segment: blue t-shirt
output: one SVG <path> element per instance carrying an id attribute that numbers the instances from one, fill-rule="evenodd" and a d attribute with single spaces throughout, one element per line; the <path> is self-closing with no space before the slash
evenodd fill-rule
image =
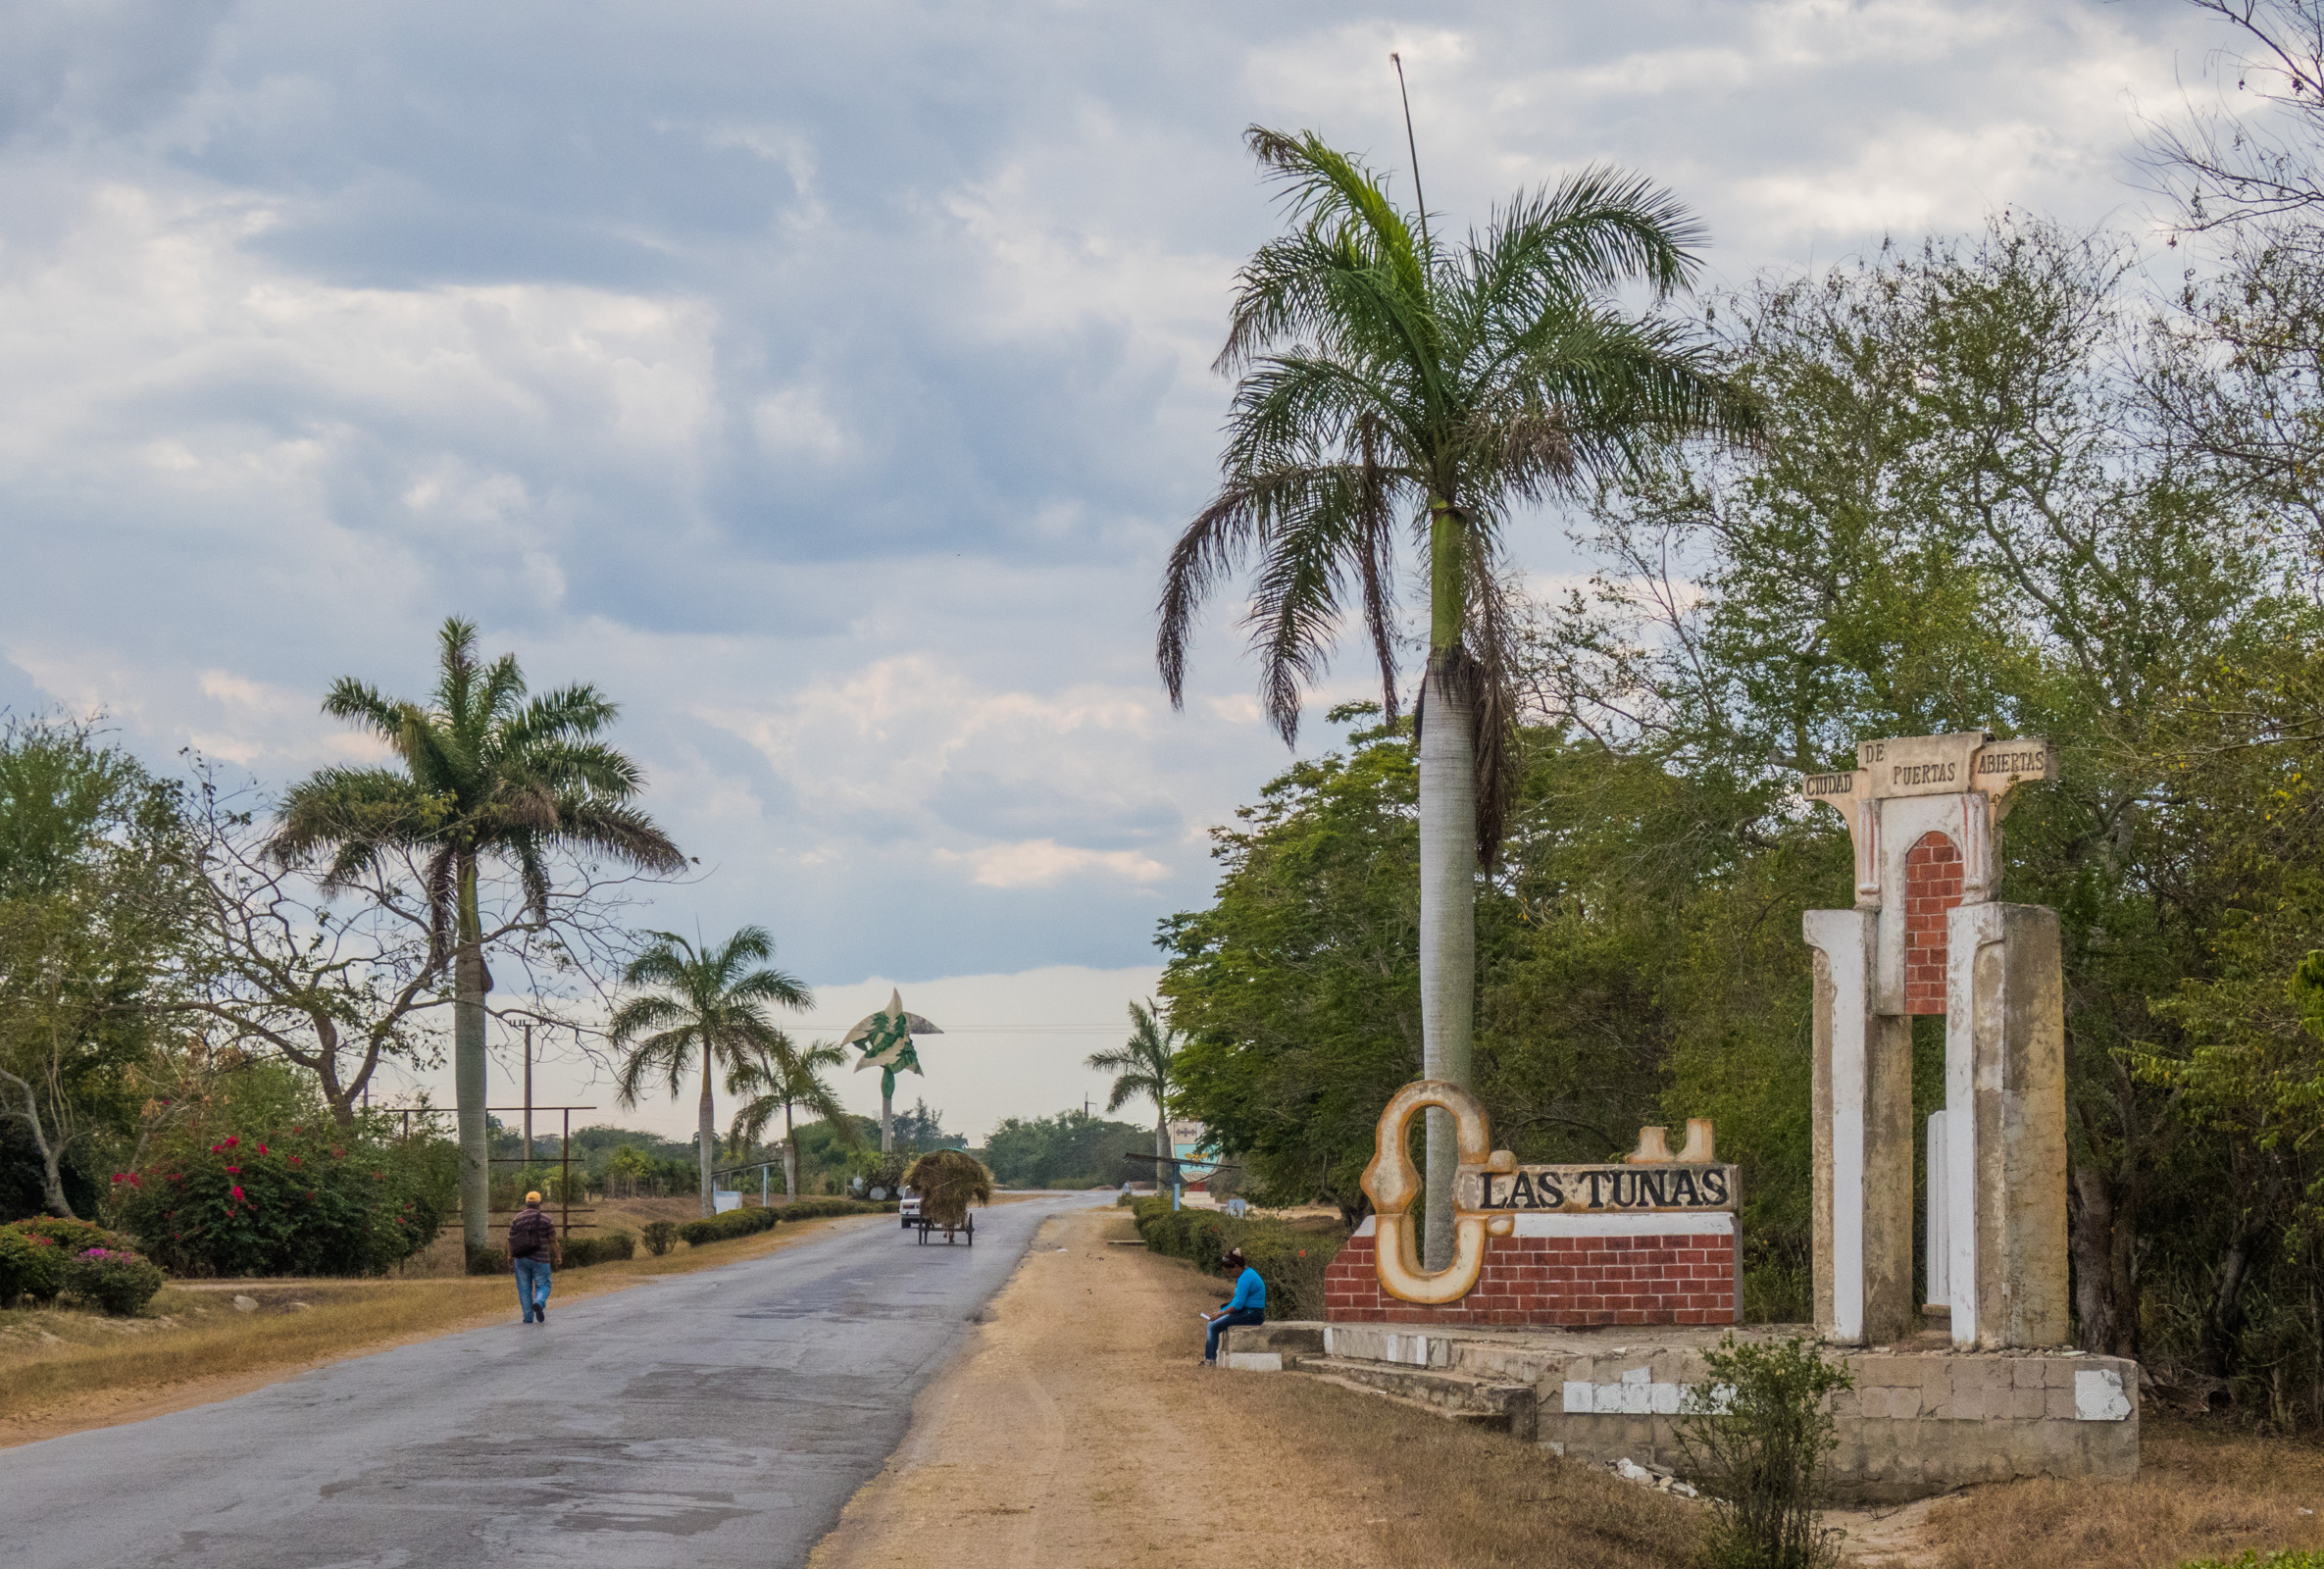
<path id="1" fill-rule="evenodd" d="M 1238 1277 L 1233 1296 L 1226 1305 L 1229 1311 L 1243 1309 L 1264 1311 L 1266 1297 L 1266 1290 L 1263 1280 L 1256 1270 L 1246 1266 Z"/>

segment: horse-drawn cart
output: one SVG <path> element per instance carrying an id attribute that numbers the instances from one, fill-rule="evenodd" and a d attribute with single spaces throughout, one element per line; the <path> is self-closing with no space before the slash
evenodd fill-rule
<path id="1" fill-rule="evenodd" d="M 938 1150 L 920 1157 L 905 1172 L 902 1180 L 911 1196 L 902 1207 L 904 1227 L 917 1232 L 917 1240 L 925 1246 L 933 1233 L 941 1231 L 948 1245 L 958 1238 L 973 1247 L 975 1231 L 971 1203 L 990 1203 L 991 1182 L 989 1173 L 975 1159 L 959 1150 Z"/>

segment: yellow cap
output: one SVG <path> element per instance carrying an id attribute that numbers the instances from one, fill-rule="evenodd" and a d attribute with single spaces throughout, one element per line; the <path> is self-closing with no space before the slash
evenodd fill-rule
<path id="1" fill-rule="evenodd" d="M 536 1203 L 541 1201 L 542 1194 L 536 1190 L 532 1191 L 529 1191 L 526 1195 L 526 1202 L 530 1203 Z"/>

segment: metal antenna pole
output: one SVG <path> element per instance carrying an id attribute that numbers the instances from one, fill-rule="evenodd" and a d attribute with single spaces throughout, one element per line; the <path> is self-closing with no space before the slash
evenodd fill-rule
<path id="1" fill-rule="evenodd" d="M 523 1025 L 524 1044 L 523 1048 L 524 1076 L 523 1095 L 524 1101 L 524 1154 L 529 1165 L 534 1154 L 532 1107 L 532 1024 L 529 1021 Z"/>

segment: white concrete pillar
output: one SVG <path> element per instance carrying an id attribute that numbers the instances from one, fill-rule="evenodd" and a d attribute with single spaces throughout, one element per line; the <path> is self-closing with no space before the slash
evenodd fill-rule
<path id="1" fill-rule="evenodd" d="M 2061 940 L 2057 913 L 2045 907 L 1983 902 L 1950 911 L 1947 933 L 1946 1095 L 1947 1284 L 1952 1339 L 1958 1347 L 1991 1349 L 2063 1344 L 2069 1340 Z"/>
<path id="2" fill-rule="evenodd" d="M 1910 1020 L 1881 1016 L 1872 1010 L 1878 914 L 1868 910 L 1804 912 L 1803 934 L 1815 956 L 1812 1056 L 1814 1321 L 1823 1338 L 1843 1344 L 1887 1343 L 1909 1334 L 1918 1310 L 1912 1299 Z"/>

